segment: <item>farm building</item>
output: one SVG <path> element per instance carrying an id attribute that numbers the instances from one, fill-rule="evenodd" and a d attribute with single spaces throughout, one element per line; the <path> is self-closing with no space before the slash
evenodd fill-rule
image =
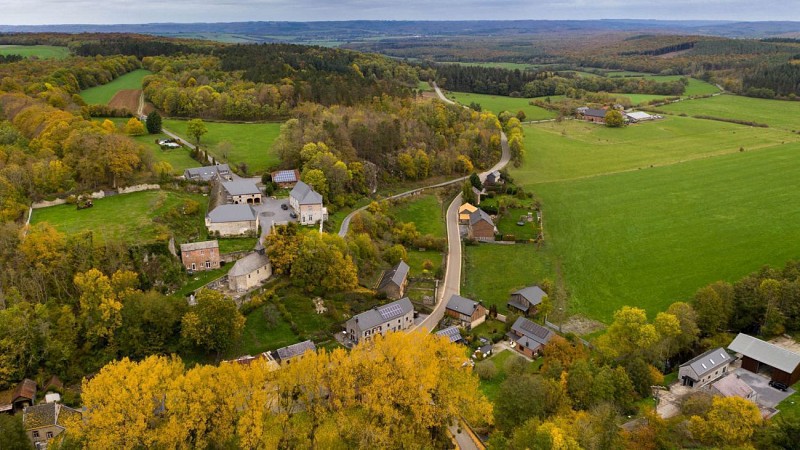
<path id="1" fill-rule="evenodd" d="M 376 334 L 384 334 L 390 331 L 401 331 L 406 330 L 414 325 L 414 309 L 410 300 L 407 297 L 391 303 L 371 309 L 356 315 L 349 319 L 345 324 L 345 330 L 351 343 L 356 344 L 363 340 L 368 340 Z"/>
<path id="2" fill-rule="evenodd" d="M 739 397 L 756 402 L 756 394 L 754 390 L 737 376 L 730 372 L 728 375 L 712 383 L 710 387 L 710 392 L 714 395 L 718 395 L 726 397 Z"/>
<path id="3" fill-rule="evenodd" d="M 547 293 L 538 286 L 529 286 L 512 293 L 506 305 L 510 308 L 514 308 L 522 312 L 526 315 L 535 314 L 537 310 L 537 306 L 541 304 Z"/>
<path id="4" fill-rule="evenodd" d="M 455 326 L 449 327 L 436 332 L 436 336 L 443 336 L 448 338 L 451 343 L 458 343 L 463 341 L 463 338 L 460 333 L 459 328 Z"/>
<path id="5" fill-rule="evenodd" d="M 228 274 L 228 281 L 230 290 L 240 292 L 244 292 L 258 286 L 272 275 L 272 268 L 269 258 L 262 252 L 257 251 L 249 254 L 241 259 L 237 260 L 233 267 Z"/>
<path id="6" fill-rule="evenodd" d="M 299 221 L 301 225 L 308 225 L 316 223 L 327 218 L 327 209 L 323 207 L 323 197 L 304 182 L 298 181 L 290 193 L 290 205 L 294 210 L 298 216 Z"/>
<path id="7" fill-rule="evenodd" d="M 300 175 L 298 170 L 294 169 L 295 170 L 284 170 L 276 171 L 271 173 L 272 182 L 276 183 L 280 188 L 289 188 L 294 187 L 296 183 L 300 180 Z"/>
<path id="8" fill-rule="evenodd" d="M 487 312 L 486 308 L 476 301 L 462 297 L 458 295 L 452 295 L 448 301 L 446 307 L 445 314 L 458 320 L 462 326 L 469 330 L 481 324 L 485 321 Z"/>
<path id="9" fill-rule="evenodd" d="M 244 235 L 257 232 L 259 224 L 258 216 L 250 205 L 243 204 L 233 205 L 227 204 L 218 206 L 208 213 L 205 219 L 206 227 L 210 233 L 217 233 L 221 236 L 235 236 Z"/>
<path id="10" fill-rule="evenodd" d="M 207 166 L 187 169 L 183 172 L 186 179 L 191 181 L 206 182 L 219 179 L 222 180 L 229 180 L 232 178 L 230 169 L 228 164 L 216 164 L 218 165 Z"/>
<path id="11" fill-rule="evenodd" d="M 0 413 L 14 413 L 23 411 L 27 407 L 33 405 L 36 398 L 37 388 L 36 382 L 30 379 L 25 379 L 12 389 L 4 391 L 0 391 Z"/>
<path id="12" fill-rule="evenodd" d="M 228 203 L 239 204 L 260 204 L 262 200 L 262 193 L 255 183 L 249 180 L 239 180 L 235 181 L 222 182 L 222 186 L 226 193 Z"/>
<path id="13" fill-rule="evenodd" d="M 290 345 L 286 347 L 280 348 L 275 351 L 277 361 L 281 364 L 289 364 L 293 360 L 302 357 L 307 352 L 316 352 L 316 346 L 310 339 L 302 342 Z"/>
<path id="14" fill-rule="evenodd" d="M 556 333 L 523 317 L 519 317 L 515 322 L 507 335 L 512 342 L 515 343 L 514 347 L 520 353 L 529 357 L 533 357 L 541 353 L 544 346 Z"/>
<path id="15" fill-rule="evenodd" d="M 745 334 L 741 333 L 727 346 L 730 350 L 742 355 L 742 368 L 755 373 L 766 373 L 772 380 L 780 382 L 788 386 L 795 384 L 800 378 L 800 354 L 793 352 Z"/>
<path id="16" fill-rule="evenodd" d="M 468 234 L 469 238 L 480 241 L 494 241 L 497 233 L 497 229 L 494 224 L 491 217 L 485 211 L 478 209 L 471 214 L 468 226 Z"/>
<path id="17" fill-rule="evenodd" d="M 465 225 L 469 224 L 470 216 L 473 213 L 479 208 L 469 203 L 463 203 L 459 208 L 459 223 Z"/>
<path id="18" fill-rule="evenodd" d="M 396 266 L 391 269 L 384 272 L 381 279 L 378 284 L 377 291 L 386 294 L 387 298 L 394 299 L 399 299 L 403 297 L 408 283 L 408 278 L 407 278 L 410 267 L 405 262 L 401 260 Z"/>
<path id="19" fill-rule="evenodd" d="M 23 416 L 23 425 L 27 435 L 33 444 L 38 448 L 46 447 L 48 441 L 56 437 L 66 430 L 68 420 L 75 418 L 80 418 L 81 414 L 78 410 L 73 409 L 58 403 L 52 402 L 27 407 L 24 411 Z"/>
<path id="20" fill-rule="evenodd" d="M 735 360 L 722 348 L 717 348 L 708 351 L 694 358 L 680 366 L 678 377 L 683 386 L 694 387 L 701 387 L 727 374 L 729 366 Z"/>
<path id="21" fill-rule="evenodd" d="M 653 120 L 655 119 L 655 117 L 645 112 L 639 111 L 633 111 L 625 113 L 624 117 L 631 122 L 637 122 Z"/>
<path id="22" fill-rule="evenodd" d="M 605 119 L 606 111 L 601 109 L 596 109 L 588 108 L 580 115 L 584 120 L 596 123 L 605 123 Z"/>
<path id="23" fill-rule="evenodd" d="M 180 244 L 181 256 L 181 260 L 184 266 L 187 270 L 198 271 L 212 270 L 220 267 L 220 260 L 219 245 L 217 240 Z"/>

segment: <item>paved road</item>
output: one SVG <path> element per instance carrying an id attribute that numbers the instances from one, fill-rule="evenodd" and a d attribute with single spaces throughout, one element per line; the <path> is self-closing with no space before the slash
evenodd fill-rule
<path id="1" fill-rule="evenodd" d="M 411 330 L 424 329 L 432 331 L 444 315 L 447 300 L 452 295 L 460 293 L 462 254 L 462 248 L 458 222 L 458 209 L 463 201 L 460 193 L 449 206 L 446 214 L 448 249 L 446 268 L 443 282 L 440 286 L 437 304 L 433 311 L 423 322 L 416 326 Z M 487 171 L 480 174 L 481 181 L 485 181 L 486 176 L 494 171 L 503 169 L 510 160 L 510 154 L 507 136 L 501 132 L 502 155 L 500 161 L 493 167 Z M 432 84 L 438 96 L 447 103 L 454 104 L 451 100 L 447 99 L 436 84 Z"/>

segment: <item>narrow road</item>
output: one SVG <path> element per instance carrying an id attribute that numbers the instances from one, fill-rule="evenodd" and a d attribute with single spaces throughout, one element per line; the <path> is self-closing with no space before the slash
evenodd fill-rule
<path id="1" fill-rule="evenodd" d="M 192 150 L 196 150 L 196 146 L 173 132 L 167 129 L 162 126 L 162 132 L 173 139 L 181 143 Z M 144 96 L 143 91 L 140 95 L 138 108 L 137 115 L 141 121 L 146 122 L 146 115 L 143 113 L 144 109 Z"/>
<path id="2" fill-rule="evenodd" d="M 458 210 L 462 202 L 462 196 L 460 193 L 449 205 L 446 215 L 448 249 L 446 266 L 444 278 L 439 290 L 439 296 L 433 312 L 411 331 L 425 329 L 430 332 L 434 329 L 439 321 L 443 318 L 446 306 L 446 301 L 451 296 L 460 292 L 462 257 L 462 248 L 458 220 Z M 485 181 L 487 175 L 494 171 L 503 169 L 510 160 L 510 152 L 506 135 L 501 130 L 501 139 L 502 155 L 500 161 L 488 171 L 479 174 L 481 181 Z M 431 83 L 440 99 L 451 104 L 455 103 L 445 97 L 437 84 Z"/>

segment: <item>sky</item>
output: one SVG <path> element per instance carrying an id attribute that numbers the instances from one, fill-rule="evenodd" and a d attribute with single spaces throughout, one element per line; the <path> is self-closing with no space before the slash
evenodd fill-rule
<path id="1" fill-rule="evenodd" d="M 492 20 L 515 19 L 614 19 L 721 20 L 760 21 L 771 20 L 800 21 L 800 0 L 515 0 L 223 0 L 0 0 L 0 25 L 81 24 L 116 24 L 184 22 L 293 21 L 348 20 L 360 19 L 375 20 Z"/>

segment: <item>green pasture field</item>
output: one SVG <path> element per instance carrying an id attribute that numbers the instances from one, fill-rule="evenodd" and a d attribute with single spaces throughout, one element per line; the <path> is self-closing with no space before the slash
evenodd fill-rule
<path id="1" fill-rule="evenodd" d="M 144 69 L 138 69 L 123 75 L 106 84 L 83 90 L 80 94 L 87 104 L 108 104 L 115 95 L 121 90 L 138 89 L 142 89 L 142 82 L 144 77 L 153 73 Z"/>
<path id="2" fill-rule="evenodd" d="M 610 72 L 605 72 L 605 76 L 610 78 L 621 77 L 630 77 L 645 76 L 654 75 L 649 73 L 630 71 L 608 71 Z"/>
<path id="3" fill-rule="evenodd" d="M 496 305 L 499 312 L 503 313 L 507 311 L 506 303 L 511 293 L 523 287 L 541 283 L 543 279 L 548 278 L 552 279 L 553 270 L 551 266 L 552 259 L 548 250 L 538 250 L 534 244 L 515 244 L 511 245 L 497 244 L 479 244 L 464 247 L 464 260 L 461 295 L 471 299 L 481 301 L 487 308 L 492 305 Z"/>
<path id="4" fill-rule="evenodd" d="M 0 55 L 5 55 L 16 54 L 25 57 L 35 57 L 45 59 L 63 59 L 70 56 L 70 50 L 66 47 L 43 45 L 0 45 Z"/>
<path id="5" fill-rule="evenodd" d="M 463 105 L 468 105 L 473 102 L 480 104 L 483 110 L 492 112 L 498 114 L 506 110 L 514 114 L 520 110 L 524 111 L 526 115 L 525 121 L 550 119 L 556 117 L 556 113 L 552 112 L 540 107 L 529 104 L 530 99 L 526 98 L 517 98 L 495 95 L 490 95 L 470 93 L 452 92 L 448 92 L 448 97 L 454 99 Z"/>
<path id="6" fill-rule="evenodd" d="M 640 169 L 729 153 L 738 153 L 741 147 L 748 151 L 778 146 L 784 143 L 800 141 L 800 136 L 782 130 L 748 127 L 724 122 L 669 116 L 664 119 L 636 124 L 621 128 L 612 128 L 577 120 L 529 125 L 524 127 L 526 155 L 522 168 L 514 169 L 512 173 L 516 182 L 523 185 L 594 176 L 615 172 Z"/>
<path id="7" fill-rule="evenodd" d="M 420 251 L 419 249 L 411 248 L 407 248 L 407 257 L 405 262 L 410 266 L 410 276 L 415 277 L 423 275 L 423 264 L 426 260 L 430 260 L 434 264 L 429 273 L 435 275 L 442 265 L 443 259 L 443 254 L 435 250 L 428 250 Z"/>
<path id="8" fill-rule="evenodd" d="M 425 81 L 419 81 L 417 88 L 420 91 L 431 91 L 433 90 L 429 82 Z"/>
<path id="9" fill-rule="evenodd" d="M 162 191 L 146 191 L 120 195 L 94 200 L 92 208 L 77 210 L 75 205 L 66 204 L 34 210 L 31 223 L 47 222 L 59 231 L 69 234 L 92 231 L 95 242 L 117 240 L 139 244 L 168 240 L 171 231 L 163 224 L 157 223 L 153 220 L 189 199 L 199 202 L 201 211 L 198 216 L 192 217 L 186 228 L 191 229 L 193 234 L 205 236 L 205 228 L 202 218 L 208 201 L 201 195 Z"/>
<path id="10" fill-rule="evenodd" d="M 422 235 L 429 234 L 439 237 L 445 237 L 446 231 L 441 203 L 437 195 L 433 194 L 424 194 L 401 203 L 397 206 L 390 209 L 397 219 L 403 222 L 411 222 L 415 223 L 417 229 Z"/>
<path id="11" fill-rule="evenodd" d="M 729 119 L 735 119 L 767 124 L 771 127 L 789 130 L 800 130 L 800 102 L 760 99 L 726 94 L 709 98 L 689 100 L 663 106 L 658 109 L 673 113 L 684 113 L 690 115 L 704 115 Z"/>
<path id="12" fill-rule="evenodd" d="M 685 97 L 691 96 L 708 95 L 720 92 L 716 86 L 710 83 L 694 78 L 688 78 L 689 82 L 683 95 Z M 642 77 L 642 78 L 654 80 L 660 82 L 678 81 L 684 76 L 676 75 L 650 75 Z"/>
<path id="13" fill-rule="evenodd" d="M 280 132 L 281 123 L 233 123 L 205 122 L 208 132 L 200 138 L 200 147 L 220 160 L 235 165 L 243 162 L 247 164 L 250 173 L 262 173 L 278 165 L 280 161 L 277 153 L 273 151 L 272 147 Z M 187 132 L 187 120 L 165 119 L 163 123 L 164 127 L 177 134 L 190 142 L 195 141 Z M 231 146 L 228 157 L 224 158 L 218 147 L 222 142 L 229 142 Z"/>
<path id="14" fill-rule="evenodd" d="M 652 316 L 673 302 L 689 300 L 697 289 L 718 280 L 734 281 L 766 264 L 781 268 L 786 261 L 800 257 L 800 249 L 793 243 L 800 241 L 800 209 L 794 207 L 800 200 L 800 143 L 795 143 L 750 151 L 739 152 L 655 168 L 570 181 L 529 185 L 543 203 L 546 246 L 561 268 L 570 294 L 569 311 L 609 323 L 614 311 L 624 305 L 643 307 Z"/>

